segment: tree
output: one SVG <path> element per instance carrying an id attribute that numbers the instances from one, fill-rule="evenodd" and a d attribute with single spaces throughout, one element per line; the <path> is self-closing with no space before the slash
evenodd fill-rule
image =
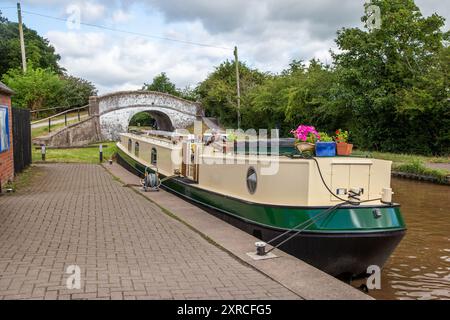
<path id="1" fill-rule="evenodd" d="M 12 99 L 14 107 L 28 108 L 34 110 L 53 107 L 57 106 L 65 87 L 59 76 L 51 70 L 39 68 L 35 68 L 31 65 L 29 65 L 26 73 L 23 73 L 21 69 L 12 69 L 3 75 L 3 82 L 12 89 L 15 93 Z"/>
<path id="2" fill-rule="evenodd" d="M 60 74 L 65 70 L 58 65 L 60 57 L 55 51 L 54 47 L 50 45 L 48 40 L 38 35 L 36 31 L 28 28 L 24 25 L 23 27 L 27 61 L 36 68 L 48 69 L 59 74 Z M 22 64 L 19 37 L 18 24 L 7 20 L 6 18 L 2 17 L 0 11 L 0 77 L 9 70 L 12 69 L 20 68 Z"/>
<path id="3" fill-rule="evenodd" d="M 295 60 L 290 64 L 288 69 L 284 70 L 278 75 L 270 75 L 259 85 L 250 90 L 248 106 L 243 115 L 243 122 L 247 127 L 272 129 L 278 128 L 282 136 L 290 136 L 290 131 L 300 123 L 304 123 L 319 126 L 321 130 L 332 131 L 336 128 L 336 122 L 338 118 L 333 111 L 331 89 L 334 79 L 334 74 L 332 69 L 313 59 L 309 63 L 308 67 L 301 61 Z"/>
<path id="4" fill-rule="evenodd" d="M 440 153 L 442 144 L 448 145 L 448 141 L 442 141 L 443 136 L 448 136 L 448 113 L 444 113 L 448 105 L 448 75 L 445 71 L 441 56 L 445 50 L 445 42 L 446 34 L 441 30 L 444 25 L 444 19 L 436 14 L 425 18 L 412 0 L 373 0 L 371 4 L 380 6 L 382 17 L 382 28 L 371 31 L 355 28 L 343 29 L 338 32 L 336 42 L 341 52 L 333 54 L 337 70 L 337 79 L 334 91 L 342 109 L 347 113 L 347 124 L 351 129 L 356 142 L 360 147 L 390 151 L 429 153 Z M 370 18 L 367 14 L 361 18 L 364 23 Z M 446 125 L 447 134 L 442 130 Z"/>
<path id="5" fill-rule="evenodd" d="M 130 121 L 129 126 L 134 126 L 149 127 L 156 128 L 156 122 L 154 118 L 147 112 L 140 112 L 136 114 L 135 114 Z"/>
<path id="6" fill-rule="evenodd" d="M 177 89 L 180 93 L 180 97 L 184 99 L 192 101 L 196 101 L 199 99 L 197 90 L 196 89 L 189 86 L 187 86 L 183 89 L 181 90 Z"/>
<path id="7" fill-rule="evenodd" d="M 69 108 L 81 107 L 87 105 L 89 102 L 89 97 L 97 94 L 97 91 L 94 85 L 90 82 L 84 79 L 72 76 L 66 74 L 60 77 L 62 82 L 63 80 L 64 86 L 63 91 L 59 101 L 60 106 L 66 106 Z"/>
<path id="8" fill-rule="evenodd" d="M 180 96 L 180 92 L 179 91 L 176 87 L 174 83 L 173 84 L 167 76 L 166 73 L 162 72 L 162 73 L 154 77 L 152 83 L 150 84 L 144 83 L 143 90 L 154 91 L 158 92 L 167 93 L 176 96 Z"/>
<path id="9" fill-rule="evenodd" d="M 237 123 L 237 101 L 235 63 L 227 60 L 219 65 L 205 80 L 198 85 L 197 90 L 199 99 L 209 116 L 217 117 L 224 126 L 236 127 Z M 253 88 L 263 82 L 267 75 L 257 70 L 248 67 L 243 63 L 239 62 L 240 77 L 241 99 L 241 110 L 243 117 L 249 102 L 248 92 Z"/>
<path id="10" fill-rule="evenodd" d="M 58 111 L 64 110 L 64 108 L 69 109 L 83 106 L 88 104 L 89 96 L 96 94 L 96 89 L 91 83 L 85 80 L 71 76 L 65 75 L 62 76 L 48 69 L 36 68 L 30 64 L 25 74 L 21 69 L 12 69 L 3 76 L 3 82 L 13 89 L 15 93 L 12 100 L 15 107 L 27 108 L 34 110 L 61 107 Z"/>

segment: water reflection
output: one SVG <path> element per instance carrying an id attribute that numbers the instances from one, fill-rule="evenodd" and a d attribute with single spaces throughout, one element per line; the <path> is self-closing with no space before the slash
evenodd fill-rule
<path id="1" fill-rule="evenodd" d="M 400 179 L 393 179 L 392 186 L 395 193 L 394 200 L 402 205 L 402 211 L 408 230 L 406 235 L 386 264 L 382 272 L 382 290 L 372 290 L 370 295 L 378 299 L 450 299 L 450 187 Z"/>

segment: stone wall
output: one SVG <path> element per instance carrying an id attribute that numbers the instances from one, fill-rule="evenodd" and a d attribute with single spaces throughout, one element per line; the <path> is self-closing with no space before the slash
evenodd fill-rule
<path id="1" fill-rule="evenodd" d="M 12 181 L 14 177 L 14 168 L 13 145 L 13 137 L 12 126 L 13 128 L 12 119 L 11 100 L 10 96 L 11 92 L 2 84 L 0 88 L 0 105 L 8 107 L 9 123 L 9 133 L 10 137 L 9 150 L 0 153 L 0 181 L 2 188 L 8 181 Z"/>
<path id="2" fill-rule="evenodd" d="M 82 146 L 101 141 L 101 136 L 99 130 L 98 116 L 91 116 L 91 117 L 56 131 L 47 136 L 33 139 L 33 144 L 43 144 L 47 146 L 55 147 L 72 146 Z"/>

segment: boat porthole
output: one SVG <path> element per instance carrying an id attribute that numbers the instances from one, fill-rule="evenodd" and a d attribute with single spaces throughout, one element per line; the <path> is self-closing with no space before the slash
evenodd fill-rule
<path id="1" fill-rule="evenodd" d="M 247 184 L 247 188 L 250 194 L 254 194 L 256 190 L 257 186 L 257 175 L 256 170 L 252 167 L 250 167 L 247 172 L 246 182 Z"/>

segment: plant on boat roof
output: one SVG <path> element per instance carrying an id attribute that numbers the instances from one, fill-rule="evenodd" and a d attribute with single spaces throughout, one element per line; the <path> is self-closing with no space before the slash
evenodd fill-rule
<path id="1" fill-rule="evenodd" d="M 332 137 L 325 132 L 319 132 L 319 137 L 320 135 L 319 141 L 322 142 L 333 142 L 333 137 Z"/>
<path id="2" fill-rule="evenodd" d="M 303 142 L 314 143 L 321 138 L 314 126 L 300 125 L 299 125 L 297 129 L 291 131 L 291 132 L 294 136 L 296 138 L 296 142 Z"/>
<path id="3" fill-rule="evenodd" d="M 349 135 L 348 131 L 344 131 L 341 129 L 337 129 L 335 133 L 336 134 L 334 138 L 337 144 L 338 143 L 347 143 L 348 141 Z"/>

